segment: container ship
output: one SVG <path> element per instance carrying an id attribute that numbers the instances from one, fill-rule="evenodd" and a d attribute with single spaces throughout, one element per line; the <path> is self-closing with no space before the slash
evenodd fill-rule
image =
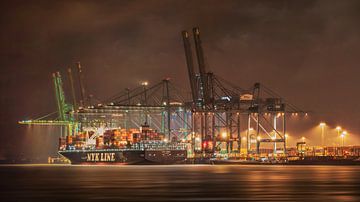
<path id="1" fill-rule="evenodd" d="M 187 159 L 187 152 L 186 145 L 175 141 L 170 141 L 166 139 L 164 134 L 154 131 L 146 124 L 137 129 L 108 129 L 100 130 L 96 132 L 92 131 L 83 131 L 73 136 L 66 136 L 66 138 L 59 138 L 59 154 L 66 158 L 73 164 L 157 164 L 178 164 L 185 163 Z"/>

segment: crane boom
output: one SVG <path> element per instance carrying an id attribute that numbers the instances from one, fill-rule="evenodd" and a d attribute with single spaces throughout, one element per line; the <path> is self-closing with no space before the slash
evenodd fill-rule
<path id="1" fill-rule="evenodd" d="M 193 103 L 196 103 L 198 98 L 197 91 L 196 83 L 196 79 L 193 61 L 192 53 L 189 39 L 189 35 L 187 31 L 183 31 L 182 34 L 184 46 L 185 53 L 188 70 L 188 74 L 190 83 L 191 90 Z"/>
<path id="2" fill-rule="evenodd" d="M 207 82 L 207 73 L 205 67 L 205 63 L 202 45 L 201 44 L 200 36 L 200 32 L 198 27 L 194 27 L 196 28 L 193 28 L 193 32 L 195 44 L 196 52 L 198 63 L 199 71 L 200 75 L 201 87 L 202 87 L 201 91 L 203 96 L 204 102 L 205 105 L 209 103 L 210 99 L 209 96 L 209 92 Z"/>
<path id="3" fill-rule="evenodd" d="M 75 109 L 77 109 L 77 106 L 76 97 L 74 85 L 73 76 L 71 68 L 68 68 L 68 73 L 70 84 L 72 97 L 74 110 Z"/>
<path id="4" fill-rule="evenodd" d="M 55 72 L 57 73 L 53 73 L 53 77 L 55 90 L 56 97 L 58 108 L 59 117 L 61 121 L 65 121 L 66 119 L 66 112 L 67 108 L 66 106 L 64 92 L 63 90 L 61 76 L 59 72 Z"/>
<path id="5" fill-rule="evenodd" d="M 77 62 L 76 64 L 78 72 L 78 79 L 80 88 L 81 96 L 80 105 L 83 107 L 85 104 L 86 97 L 84 84 L 83 83 L 83 79 L 82 70 L 80 62 Z"/>

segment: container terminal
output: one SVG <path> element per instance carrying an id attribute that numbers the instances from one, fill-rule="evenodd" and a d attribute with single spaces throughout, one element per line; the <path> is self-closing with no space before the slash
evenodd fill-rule
<path id="1" fill-rule="evenodd" d="M 288 102 L 282 97 L 269 88 L 259 83 L 255 83 L 250 89 L 242 88 L 208 70 L 205 60 L 199 28 L 195 27 L 190 34 L 187 30 L 181 33 L 185 54 L 190 91 L 179 88 L 168 78 L 151 85 L 147 82 L 142 82 L 140 86 L 133 89 L 128 88 L 101 102 L 95 101 L 85 88 L 83 74 L 83 69 L 79 61 L 67 71 L 70 90 L 71 103 L 65 99 L 62 77 L 60 72 L 52 73 L 57 106 L 57 114 L 52 113 L 37 119 L 19 121 L 20 124 L 43 125 L 54 125 L 61 128 L 61 134 L 53 134 L 59 136 L 58 150 L 59 157 L 49 159 L 49 163 L 60 162 L 69 162 L 73 164 L 175 164 L 198 163 L 225 164 L 346 164 L 359 164 L 360 147 L 308 147 L 304 140 L 297 143 L 296 148 L 287 148 L 287 117 L 292 116 L 309 116 L 307 112 Z M 191 33 L 193 40 L 193 49 L 190 37 Z M 80 88 L 79 93 L 74 89 Z"/>

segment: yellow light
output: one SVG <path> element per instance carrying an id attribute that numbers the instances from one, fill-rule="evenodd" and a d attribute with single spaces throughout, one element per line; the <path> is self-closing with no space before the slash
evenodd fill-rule
<path id="1" fill-rule="evenodd" d="M 273 136 L 273 137 L 270 138 L 273 140 L 277 139 Z"/>
<path id="2" fill-rule="evenodd" d="M 242 137 L 242 140 L 246 141 L 244 140 L 248 139 L 246 137 Z"/>
<path id="3" fill-rule="evenodd" d="M 253 128 L 249 128 L 249 131 L 253 131 L 254 129 Z"/>
<path id="4" fill-rule="evenodd" d="M 302 137 L 302 141 L 304 142 L 305 141 L 305 137 Z"/>
<path id="5" fill-rule="evenodd" d="M 285 134 L 285 138 L 288 138 L 290 136 L 287 134 Z"/>
<path id="6" fill-rule="evenodd" d="M 342 134 L 346 135 L 347 133 L 347 131 L 343 131 Z"/>
<path id="7" fill-rule="evenodd" d="M 337 125 L 336 130 L 341 130 L 342 129 L 339 125 L 338 127 Z"/>
<path id="8" fill-rule="evenodd" d="M 326 123 L 322 122 L 318 125 L 321 127 L 327 126 L 326 125 Z"/>
<path id="9" fill-rule="evenodd" d="M 165 137 L 164 142 L 168 142 L 168 139 L 166 138 Z"/>
<path id="10" fill-rule="evenodd" d="M 261 137 L 259 136 L 257 136 L 257 140 L 260 141 L 261 139 Z"/>
<path id="11" fill-rule="evenodd" d="M 147 83 L 149 82 L 145 81 L 141 83 L 141 85 L 146 86 L 149 84 Z"/>
<path id="12" fill-rule="evenodd" d="M 224 139 L 227 138 L 227 134 L 228 133 L 224 132 L 223 131 L 222 136 Z"/>

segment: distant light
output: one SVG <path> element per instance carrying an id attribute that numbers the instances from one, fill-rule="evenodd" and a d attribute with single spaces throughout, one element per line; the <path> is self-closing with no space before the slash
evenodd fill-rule
<path id="1" fill-rule="evenodd" d="M 140 84 L 143 86 L 147 86 L 149 84 L 147 83 L 149 82 L 145 81 Z"/>
<path id="2" fill-rule="evenodd" d="M 253 131 L 254 130 L 251 126 L 251 128 L 249 128 L 249 131 Z"/>
<path id="3" fill-rule="evenodd" d="M 168 139 L 166 138 L 165 137 L 164 142 L 168 142 Z"/>
<path id="4" fill-rule="evenodd" d="M 271 139 L 274 140 L 276 139 L 275 136 L 272 136 Z"/>
<path id="5" fill-rule="evenodd" d="M 224 96 L 220 98 L 222 99 L 220 100 L 225 100 L 230 101 L 232 99 L 228 96 Z"/>
<path id="6" fill-rule="evenodd" d="M 246 141 L 244 140 L 248 139 L 246 137 L 242 137 L 242 140 Z"/>
<path id="7" fill-rule="evenodd" d="M 228 133 L 224 132 L 223 131 L 222 136 L 224 139 L 227 138 L 227 134 Z"/>
<path id="8" fill-rule="evenodd" d="M 341 130 L 342 129 L 339 125 L 338 127 L 337 125 L 336 130 Z"/>
<path id="9" fill-rule="evenodd" d="M 343 135 L 347 135 L 347 131 L 343 131 L 342 133 Z"/>
<path id="10" fill-rule="evenodd" d="M 322 122 L 318 125 L 321 127 L 327 126 L 326 125 L 326 123 Z"/>
<path id="11" fill-rule="evenodd" d="M 287 134 L 285 134 L 285 138 L 288 138 L 290 136 Z"/>
<path id="12" fill-rule="evenodd" d="M 257 140 L 260 141 L 261 139 L 261 137 L 259 136 L 257 136 Z"/>
<path id="13" fill-rule="evenodd" d="M 303 137 L 301 138 L 304 143 L 305 141 L 305 137 Z"/>

